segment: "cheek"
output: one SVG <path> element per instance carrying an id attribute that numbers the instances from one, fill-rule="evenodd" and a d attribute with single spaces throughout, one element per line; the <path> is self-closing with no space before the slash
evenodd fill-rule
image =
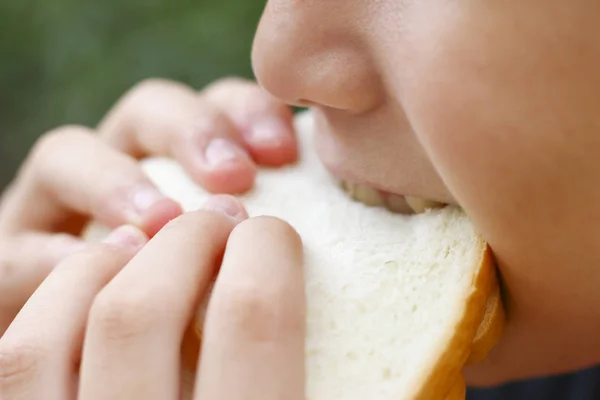
<path id="1" fill-rule="evenodd" d="M 514 243 L 504 243 L 511 246 L 524 245 L 523 237 L 535 235 L 531 223 L 540 228 L 558 223 L 565 207 L 589 207 L 583 199 L 573 201 L 574 194 L 597 195 L 586 189 L 597 174 L 599 162 L 589 163 L 600 143 L 597 135 L 589 133 L 598 131 L 597 121 L 600 57 L 594 34 L 596 23 L 581 9 L 567 5 L 561 8 L 556 1 L 548 1 L 549 10 L 542 12 L 530 1 L 510 3 L 471 2 L 464 0 L 461 6 L 415 6 L 409 12 L 405 43 L 405 74 L 396 82 L 398 98 L 405 110 L 412 126 L 449 190 L 491 236 L 488 240 L 514 232 Z"/>

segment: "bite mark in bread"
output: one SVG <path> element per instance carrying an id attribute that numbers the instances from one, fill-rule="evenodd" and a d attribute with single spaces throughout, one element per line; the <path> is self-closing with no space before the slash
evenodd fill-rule
<path id="1" fill-rule="evenodd" d="M 251 216 L 266 214 L 282 217 L 299 231 L 306 246 L 307 302 L 307 394 L 311 400 L 357 399 L 396 400 L 464 398 L 464 382 L 461 371 L 465 364 L 482 360 L 501 335 L 504 315 L 498 288 L 497 273 L 489 247 L 477 234 L 462 211 L 452 207 L 428 211 L 424 214 L 409 216 L 398 215 L 349 200 L 311 153 L 310 134 L 312 127 L 310 116 L 306 114 L 296 119 L 303 161 L 298 165 L 259 174 L 255 190 L 241 197 Z M 166 194 L 181 202 L 186 210 L 197 209 L 209 195 L 187 178 L 183 170 L 173 160 L 153 159 L 144 163 L 149 175 Z M 201 331 L 203 316 L 201 311 L 183 339 L 182 359 L 187 370 L 194 370 L 201 350 Z"/>

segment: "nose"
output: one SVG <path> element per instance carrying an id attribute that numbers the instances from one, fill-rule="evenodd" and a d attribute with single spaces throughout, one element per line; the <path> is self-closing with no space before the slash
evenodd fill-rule
<path id="1" fill-rule="evenodd" d="M 382 98 L 382 86 L 367 45 L 360 30 L 360 19 L 353 15 L 351 7 L 343 7 L 343 1 L 330 1 L 269 0 L 263 13 L 253 45 L 252 60 L 255 75 L 259 83 L 275 96 L 292 105 L 303 106 L 319 106 L 355 112 L 365 112 L 375 107 Z"/>

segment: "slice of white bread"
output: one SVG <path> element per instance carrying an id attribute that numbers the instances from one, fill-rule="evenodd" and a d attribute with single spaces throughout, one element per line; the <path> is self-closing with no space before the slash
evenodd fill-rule
<path id="1" fill-rule="evenodd" d="M 251 217 L 261 215 L 276 216 L 289 222 L 301 235 L 305 248 L 305 267 L 307 302 L 306 360 L 307 364 L 307 400 L 356 400 L 453 399 L 464 398 L 465 387 L 461 372 L 464 364 L 482 360 L 501 334 L 504 317 L 494 264 L 486 243 L 477 235 L 470 221 L 460 209 L 449 207 L 409 216 L 392 213 L 382 208 L 369 207 L 348 198 L 334 178 L 325 170 L 312 149 L 313 116 L 306 112 L 295 119 L 300 143 L 300 163 L 290 167 L 260 171 L 253 191 L 241 197 Z M 208 194 L 191 181 L 177 163 L 168 159 L 144 160 L 144 169 L 165 194 L 180 202 L 186 210 L 194 210 L 202 205 Z M 184 348 L 193 365 L 199 347 L 196 335 L 186 337 Z M 94 226 L 88 236 L 101 236 L 99 228 Z"/>

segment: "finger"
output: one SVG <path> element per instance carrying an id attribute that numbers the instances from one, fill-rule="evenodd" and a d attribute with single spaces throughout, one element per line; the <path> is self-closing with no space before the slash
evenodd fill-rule
<path id="1" fill-rule="evenodd" d="M 76 237 L 64 234 L 27 233 L 7 238 L 3 238 L 0 242 L 0 294 L 0 337 L 26 301 L 59 262 L 70 254 L 82 249 L 85 243 Z"/>
<path id="2" fill-rule="evenodd" d="M 229 240 L 223 263 L 208 306 L 202 341 L 202 355 L 198 372 L 196 400 L 211 400 L 257 399 L 265 400 L 304 400 L 304 334 L 305 330 L 304 307 L 304 291 L 302 267 L 302 247 L 299 237 L 292 228 L 280 221 L 272 218 L 259 218 L 244 222 L 235 229 Z"/>
<path id="3" fill-rule="evenodd" d="M 234 193 L 246 191 L 252 187 L 256 172 L 256 166 L 242 144 L 239 132 L 226 115 L 214 106 L 200 98 L 196 92 L 182 85 L 160 80 L 151 80 L 137 86 L 119 102 L 99 127 L 100 134 L 112 145 L 139 158 L 150 155 L 174 156 L 198 183 L 211 192 Z"/>
<path id="4" fill-rule="evenodd" d="M 231 78 L 219 81 L 205 89 L 202 93 L 203 97 L 215 105 L 229 117 L 241 133 L 248 149 L 256 162 L 261 165 L 278 166 L 297 161 L 297 143 L 295 137 L 293 125 L 293 114 L 291 108 L 271 95 L 255 83 L 246 80 Z"/>
<path id="5" fill-rule="evenodd" d="M 85 343 L 81 376 L 80 396 L 82 400 L 111 399 L 178 399 L 180 376 L 180 349 L 183 336 L 201 296 L 206 289 L 224 250 L 227 238 L 236 223 L 247 215 L 239 203 L 231 197 L 218 197 L 207 204 L 215 211 L 203 211 L 186 214 L 166 226 L 97 297 L 91 311 Z"/>
<path id="6" fill-rule="evenodd" d="M 147 240 L 143 233 L 135 228 L 128 226 L 114 231 L 103 244 L 94 244 L 66 259 L 50 274 L 28 301 L 0 341 L 0 391 L 2 398 L 13 399 L 31 399 L 62 400 L 74 398 L 74 389 L 76 385 L 75 373 L 79 357 L 87 315 L 95 296 L 101 289 L 129 260 Z"/>
<path id="7" fill-rule="evenodd" d="M 145 175 L 134 159 L 109 147 L 100 141 L 89 130 L 79 127 L 63 127 L 46 135 L 38 143 L 19 176 L 17 184 L 6 200 L 3 210 L 1 230 L 12 233 L 30 230 L 66 231 L 78 235 L 89 216 L 93 217 L 111 228 L 127 223 L 135 224 L 151 236 L 168 221 L 181 213 L 180 206 L 160 193 Z M 77 214 L 82 218 L 73 218 Z"/>

